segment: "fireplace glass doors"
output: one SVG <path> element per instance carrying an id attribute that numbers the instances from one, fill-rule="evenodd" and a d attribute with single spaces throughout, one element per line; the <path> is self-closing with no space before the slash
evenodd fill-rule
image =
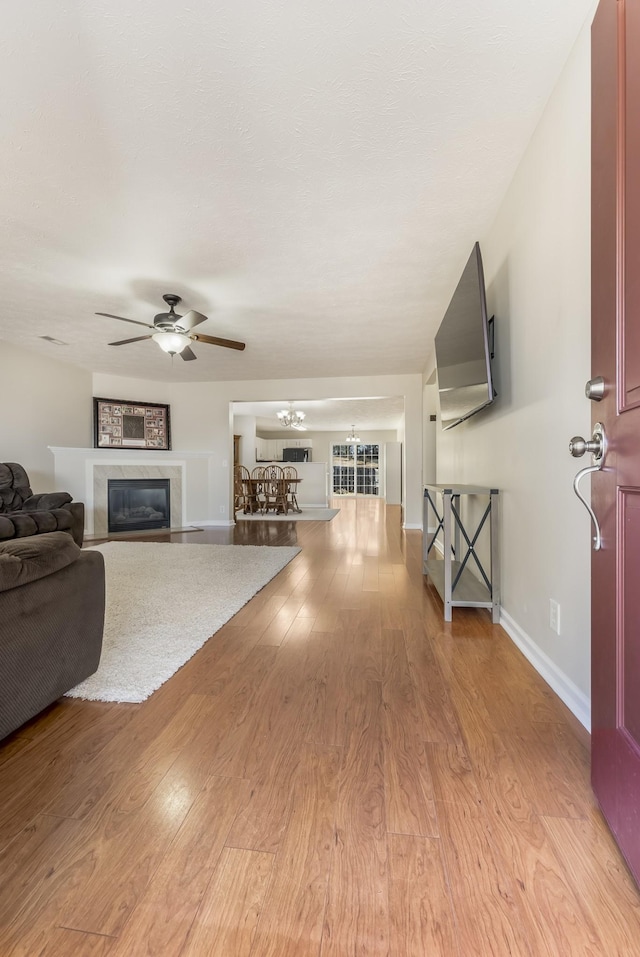
<path id="1" fill-rule="evenodd" d="M 108 532 L 116 532 L 164 528 L 170 528 L 170 479 L 108 479 Z"/>

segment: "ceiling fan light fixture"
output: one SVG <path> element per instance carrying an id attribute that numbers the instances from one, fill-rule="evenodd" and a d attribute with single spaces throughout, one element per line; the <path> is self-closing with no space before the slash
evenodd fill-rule
<path id="1" fill-rule="evenodd" d="M 162 350 L 171 355 L 178 354 L 184 350 L 190 343 L 190 338 L 186 334 L 175 332 L 168 331 L 164 332 L 155 333 L 151 338 L 159 345 Z"/>

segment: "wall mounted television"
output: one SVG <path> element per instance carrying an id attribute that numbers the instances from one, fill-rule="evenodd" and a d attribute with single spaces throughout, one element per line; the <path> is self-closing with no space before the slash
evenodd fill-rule
<path id="1" fill-rule="evenodd" d="M 442 429 L 447 430 L 457 425 L 493 402 L 497 395 L 492 382 L 491 360 L 493 356 L 493 318 L 487 319 L 486 295 L 480 245 L 476 242 L 436 335 L 435 346 Z"/>

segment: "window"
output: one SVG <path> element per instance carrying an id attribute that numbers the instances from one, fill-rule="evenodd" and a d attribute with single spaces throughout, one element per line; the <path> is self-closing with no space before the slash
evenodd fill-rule
<path id="1" fill-rule="evenodd" d="M 379 445 L 336 444 L 332 446 L 332 461 L 333 495 L 379 495 Z"/>

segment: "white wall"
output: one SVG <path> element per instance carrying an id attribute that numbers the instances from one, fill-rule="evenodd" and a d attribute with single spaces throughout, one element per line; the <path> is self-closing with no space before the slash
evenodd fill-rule
<path id="1" fill-rule="evenodd" d="M 255 416 L 239 415 L 234 415 L 233 422 L 234 435 L 240 435 L 239 464 L 244 466 L 250 471 L 255 467 L 255 453 L 256 421 Z"/>
<path id="2" fill-rule="evenodd" d="M 0 455 L 2 461 L 18 462 L 26 469 L 34 492 L 55 491 L 54 480 L 54 459 L 47 446 L 90 446 L 92 442 L 92 377 L 90 373 L 62 361 L 41 356 L 3 341 L 0 345 Z"/>
<path id="3" fill-rule="evenodd" d="M 402 505 L 402 490 L 401 486 L 402 474 L 401 460 L 402 456 L 402 443 L 395 441 L 388 441 L 384 447 L 384 485 L 383 494 L 388 505 Z"/>
<path id="4" fill-rule="evenodd" d="M 423 386 L 423 479 L 425 484 L 432 484 L 436 482 L 437 432 L 439 425 L 430 420 L 430 416 L 438 413 L 438 399 L 437 384 L 428 382 Z"/>
<path id="5" fill-rule="evenodd" d="M 567 454 L 570 436 L 589 433 L 591 411 L 583 390 L 590 371 L 590 40 L 587 26 L 580 36 L 489 233 L 481 239 L 490 310 L 496 314 L 496 386 L 500 395 L 494 406 L 452 430 L 437 435 L 437 481 L 498 486 L 501 490 L 501 554 L 503 624 L 583 723 L 588 724 L 590 685 L 590 527 L 586 511 L 573 495 L 572 480 L 580 465 Z M 549 600 L 553 598 L 561 604 L 561 636 L 549 628 Z"/>
<path id="6" fill-rule="evenodd" d="M 298 400 L 342 397 L 381 396 L 403 396 L 405 408 L 405 431 L 392 437 L 403 442 L 403 492 L 405 528 L 422 528 L 422 377 L 418 374 L 403 375 L 281 380 L 254 380 L 230 382 L 155 383 L 144 380 L 96 374 L 94 378 L 94 394 L 117 398 L 165 402 L 171 405 L 172 446 L 174 450 L 211 451 L 215 453 L 216 463 L 211 476 L 214 500 L 225 507 L 224 519 L 231 522 L 230 506 L 232 502 L 233 416 L 230 404 L 235 401 L 281 400 L 283 395 L 295 395 Z"/>

